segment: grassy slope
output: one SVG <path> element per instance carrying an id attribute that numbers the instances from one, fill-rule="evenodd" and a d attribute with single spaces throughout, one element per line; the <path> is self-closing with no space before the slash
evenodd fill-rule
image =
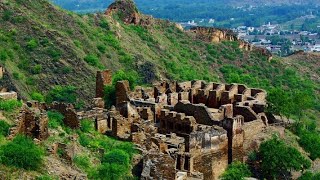
<path id="1" fill-rule="evenodd" d="M 60 9 L 43 0 L 38 1 L 30 0 L 23 1 L 18 0 L 0 2 L 0 29 L 0 52 L 4 58 L 0 63 L 5 65 L 13 80 L 23 97 L 28 98 L 31 92 L 38 91 L 44 94 L 55 85 L 74 85 L 79 89 L 78 94 L 87 102 L 94 94 L 94 80 L 96 69 L 108 68 L 115 71 L 121 69 L 137 71 L 141 75 L 142 83 L 150 83 L 158 79 L 168 79 L 183 80 L 200 79 L 218 81 L 238 81 L 261 87 L 266 87 L 275 84 L 277 77 L 284 75 L 284 67 L 279 59 L 270 63 L 262 56 L 254 52 L 248 53 L 238 49 L 236 42 L 228 42 L 211 45 L 194 39 L 176 28 L 174 24 L 160 20 L 154 20 L 150 26 L 146 27 L 126 25 L 112 17 L 108 17 L 101 14 L 80 16 Z M 99 58 L 100 62 L 93 66 L 86 63 L 83 59 L 88 55 L 93 55 Z M 242 79 L 230 79 L 228 69 L 238 73 Z M 36 42 L 36 46 L 32 46 L 32 41 Z M 237 67 L 232 70 L 231 64 Z"/>

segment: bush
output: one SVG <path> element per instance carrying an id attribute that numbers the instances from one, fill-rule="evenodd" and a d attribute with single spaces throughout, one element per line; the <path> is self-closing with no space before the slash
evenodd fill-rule
<path id="1" fill-rule="evenodd" d="M 27 42 L 27 47 L 29 50 L 33 50 L 38 47 L 38 41 L 34 39 L 31 39 L 31 40 Z"/>
<path id="2" fill-rule="evenodd" d="M 105 53 L 106 52 L 106 48 L 108 48 L 103 44 L 99 44 L 98 46 L 97 44 L 97 48 L 101 53 Z"/>
<path id="3" fill-rule="evenodd" d="M 32 139 L 25 136 L 19 135 L 18 135 L 12 141 L 1 147 L 0 151 L 0 155 L 1 163 L 8 166 L 13 166 L 18 168 L 22 168 L 28 170 L 36 170 L 41 167 L 43 160 L 44 153 L 42 149 L 36 145 L 34 143 Z"/>
<path id="4" fill-rule="evenodd" d="M 29 85 L 33 86 L 37 83 L 35 83 L 35 79 L 31 77 L 28 77 L 26 80 L 26 84 Z"/>
<path id="5" fill-rule="evenodd" d="M 90 65 L 93 66 L 98 66 L 99 64 L 99 58 L 96 56 L 92 54 L 88 55 L 83 59 Z"/>
<path id="6" fill-rule="evenodd" d="M 60 50 L 55 50 L 57 49 L 49 48 L 47 52 L 50 57 L 55 61 L 59 60 L 61 56 L 61 54 L 62 54 Z"/>
<path id="7" fill-rule="evenodd" d="M 6 136 L 9 135 L 10 127 L 11 127 L 8 123 L 3 120 L 0 120 L 0 135 Z"/>
<path id="8" fill-rule="evenodd" d="M 49 120 L 48 125 L 49 128 L 58 128 L 58 127 L 63 125 L 63 121 L 64 117 L 61 113 L 54 111 L 49 111 L 47 112 Z"/>
<path id="9" fill-rule="evenodd" d="M 228 169 L 224 172 L 222 176 L 222 180 L 242 180 L 246 177 L 250 177 L 251 175 L 251 173 L 247 165 L 240 162 L 233 162 L 233 163 L 229 165 Z"/>
<path id="10" fill-rule="evenodd" d="M 116 149 L 113 150 L 104 155 L 103 160 L 102 158 L 102 163 L 108 163 L 110 164 L 115 163 L 128 168 L 130 165 L 130 158 L 129 154 L 128 154 L 122 150 Z"/>
<path id="11" fill-rule="evenodd" d="M 7 111 L 12 111 L 22 106 L 22 102 L 17 100 L 0 100 L 0 110 Z"/>
<path id="12" fill-rule="evenodd" d="M 6 61 L 8 59 L 8 55 L 6 51 L 5 50 L 1 50 L 0 53 L 0 61 Z"/>
<path id="13" fill-rule="evenodd" d="M 44 102 L 44 97 L 41 93 L 33 92 L 31 95 L 31 99 L 39 102 Z"/>
<path id="14" fill-rule="evenodd" d="M 76 88 L 73 86 L 60 86 L 58 85 L 51 89 L 46 96 L 46 102 L 50 103 L 54 101 L 69 103 L 70 103 L 74 104 L 77 100 Z"/>
<path id="15" fill-rule="evenodd" d="M 36 66 L 32 67 L 31 72 L 34 74 L 40 74 L 42 70 L 42 65 L 38 64 L 39 65 L 34 65 Z"/>

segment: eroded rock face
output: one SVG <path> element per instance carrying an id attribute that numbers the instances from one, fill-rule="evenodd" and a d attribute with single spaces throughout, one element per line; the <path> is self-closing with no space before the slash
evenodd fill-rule
<path id="1" fill-rule="evenodd" d="M 231 30 L 227 29 L 208 27 L 193 27 L 188 31 L 194 34 L 196 38 L 206 42 L 218 43 L 224 41 L 238 41 L 239 43 L 239 48 L 248 51 L 255 51 L 259 53 L 261 53 L 261 55 L 266 56 L 269 61 L 272 59 L 272 54 L 267 49 L 263 48 L 255 47 L 249 43 L 238 38 L 236 34 Z"/>
<path id="2" fill-rule="evenodd" d="M 105 14 L 110 16 L 111 15 L 115 14 L 119 16 L 120 19 L 124 22 L 128 24 L 139 24 L 141 20 L 141 16 L 137 8 L 132 0 L 117 0 L 109 6 L 105 13 Z"/>

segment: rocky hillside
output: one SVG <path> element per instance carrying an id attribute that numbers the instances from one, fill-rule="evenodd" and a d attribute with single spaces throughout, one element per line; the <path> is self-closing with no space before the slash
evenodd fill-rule
<path id="1" fill-rule="evenodd" d="M 141 14 L 135 6 L 132 1 L 118 1 L 110 6 L 106 13 L 96 14 L 80 15 L 60 9 L 45 0 L 8 0 L 0 2 L 0 64 L 5 68 L 7 73 L 1 81 L 1 86 L 17 90 L 23 99 L 29 99 L 32 92 L 40 92 L 44 95 L 56 85 L 72 85 L 77 88 L 77 93 L 84 102 L 88 102 L 94 95 L 94 81 L 96 71 L 100 69 L 111 69 L 114 73 L 118 70 L 123 70 L 139 77 L 138 84 L 148 84 L 160 79 L 184 80 L 201 79 L 211 81 L 234 82 L 243 83 L 268 89 L 274 86 L 281 86 L 289 88 L 303 89 L 308 88 L 313 92 L 315 91 L 313 82 L 304 81 L 304 75 L 295 72 L 287 74 L 289 70 L 280 58 L 275 57 L 272 61 L 261 51 L 252 51 L 244 48 L 239 41 L 230 38 L 222 39 L 217 42 L 204 41 L 196 36 L 197 32 L 193 33 L 186 33 L 174 23 L 157 19 Z M 296 81 L 308 83 L 296 85 Z M 215 34 L 208 35 L 212 38 Z"/>

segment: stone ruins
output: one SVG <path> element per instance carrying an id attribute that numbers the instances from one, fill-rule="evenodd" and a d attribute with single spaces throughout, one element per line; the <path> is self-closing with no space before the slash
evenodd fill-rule
<path id="1" fill-rule="evenodd" d="M 223 84 L 196 80 L 179 83 L 162 81 L 149 88 L 137 87 L 130 91 L 129 81 L 120 81 L 116 83 L 116 105 L 109 110 L 103 108 L 104 103 L 101 94 L 97 93 L 97 96 L 93 101 L 93 108 L 88 111 L 78 112 L 79 119 L 89 118 L 95 120 L 95 126 L 99 132 L 135 143 L 143 155 L 141 160 L 143 164 L 142 179 L 184 179 L 188 178 L 199 179 L 218 179 L 230 163 L 235 160 L 244 161 L 248 152 L 252 150 L 251 136 L 260 132 L 268 125 L 268 119 L 264 111 L 266 104 L 266 91 L 259 89 L 249 88 L 244 85 L 236 84 Z M 102 86 L 109 85 L 111 81 L 100 81 L 103 79 L 111 79 L 111 71 L 97 72 L 97 80 L 102 82 L 97 83 L 97 92 Z"/>
<path id="2" fill-rule="evenodd" d="M 96 83 L 96 97 L 92 102 L 92 107 L 85 111 L 77 112 L 71 104 L 59 103 L 46 104 L 33 101 L 27 102 L 23 107 L 16 121 L 16 126 L 11 129 L 10 138 L 17 134 L 22 133 L 39 140 L 45 139 L 49 136 L 48 129 L 48 119 L 46 111 L 53 110 L 60 112 L 65 116 L 64 123 L 71 128 L 79 128 L 81 119 L 92 119 L 97 130 L 101 133 L 120 139 L 133 142 L 142 155 L 135 163 L 136 167 L 141 167 L 141 179 L 165 179 L 170 180 L 174 179 L 181 180 L 189 179 L 198 180 L 205 180 L 218 179 L 230 163 L 234 161 L 245 161 L 247 154 L 259 146 L 253 137 L 263 131 L 268 125 L 268 119 L 264 111 L 266 104 L 266 92 L 261 89 L 250 88 L 240 84 L 222 84 L 197 80 L 178 83 L 174 81 L 163 81 L 155 84 L 151 87 L 137 87 L 131 91 L 128 81 L 120 81 L 116 83 L 116 104 L 110 109 L 105 109 L 105 103 L 102 97 L 104 96 L 103 87 L 112 83 L 112 74 L 110 70 L 97 72 Z"/>

